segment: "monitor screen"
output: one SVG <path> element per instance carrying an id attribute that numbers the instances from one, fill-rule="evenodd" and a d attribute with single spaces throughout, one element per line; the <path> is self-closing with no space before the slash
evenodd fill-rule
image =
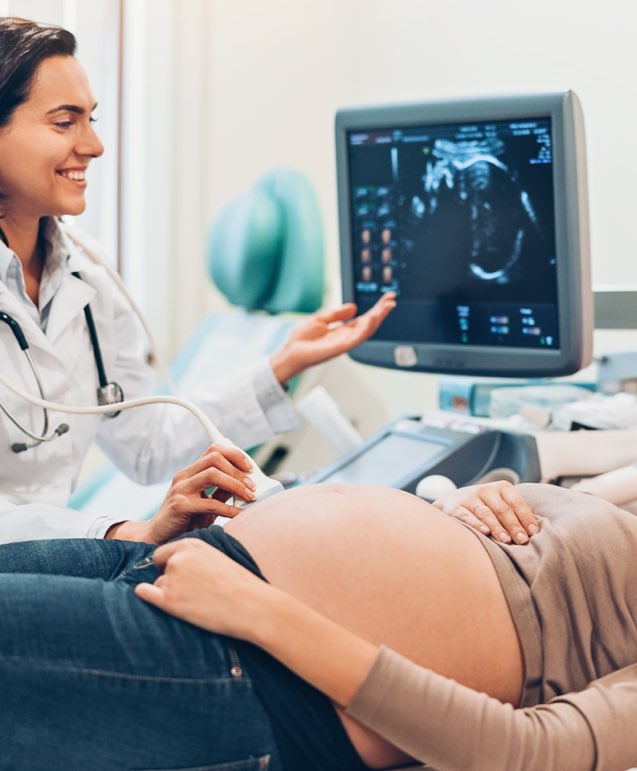
<path id="1" fill-rule="evenodd" d="M 395 291 L 398 305 L 371 340 L 354 350 L 353 357 L 368 363 L 415 370 L 518 376 L 562 374 L 575 371 L 590 360 L 592 318 L 583 125 L 579 103 L 572 91 L 560 94 L 503 97 L 340 110 L 336 119 L 337 163 L 344 300 L 356 302 L 363 312 L 384 292 Z"/>

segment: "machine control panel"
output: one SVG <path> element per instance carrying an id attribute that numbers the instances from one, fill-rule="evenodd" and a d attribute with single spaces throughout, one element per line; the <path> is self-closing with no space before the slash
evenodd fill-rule
<path id="1" fill-rule="evenodd" d="M 403 417 L 380 430 L 363 444 L 309 478 L 306 483 L 337 482 L 388 486 L 414 493 L 419 482 L 423 477 L 434 474 L 446 476 L 458 487 L 474 483 L 486 477 L 493 479 L 495 470 L 502 470 L 502 478 L 523 482 L 540 481 L 540 469 L 535 440 L 530 436 L 493 429 L 479 423 L 453 416 L 451 424 L 443 425 L 444 418 L 439 418 L 440 425 L 432 425 L 436 417 Z"/>

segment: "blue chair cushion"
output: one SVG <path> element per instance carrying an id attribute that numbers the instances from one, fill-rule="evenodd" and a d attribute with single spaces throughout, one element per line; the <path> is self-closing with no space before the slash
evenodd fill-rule
<path id="1" fill-rule="evenodd" d="M 208 269 L 215 284 L 231 303 L 252 310 L 265 310 L 271 313 L 290 312 L 313 312 L 321 306 L 325 286 L 323 225 L 317 197 L 311 184 L 299 171 L 279 167 L 262 177 L 250 191 L 232 200 L 219 212 L 209 231 L 207 247 Z"/>

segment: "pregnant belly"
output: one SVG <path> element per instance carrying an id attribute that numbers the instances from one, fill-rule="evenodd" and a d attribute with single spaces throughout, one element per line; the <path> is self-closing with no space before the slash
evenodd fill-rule
<path id="1" fill-rule="evenodd" d="M 422 500 L 398 490 L 351 485 L 317 485 L 289 490 L 255 505 L 226 525 L 226 530 L 244 544 L 270 582 L 282 588 L 369 641 L 388 645 L 417 663 L 505 701 L 518 703 L 523 677 L 523 664 L 515 629 L 492 563 L 475 535 Z M 402 755 L 386 755 L 389 745 L 342 717 L 355 747 L 369 766 L 380 767 L 401 761 Z"/>

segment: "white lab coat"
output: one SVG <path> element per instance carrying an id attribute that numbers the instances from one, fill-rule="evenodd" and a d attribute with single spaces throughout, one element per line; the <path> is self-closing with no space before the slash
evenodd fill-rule
<path id="1" fill-rule="evenodd" d="M 115 419 L 97 415 L 72 415 L 50 412 L 50 431 L 64 421 L 71 429 L 59 438 L 16 455 L 10 448 L 13 443 L 31 441 L 0 412 L 0 542 L 59 537 L 102 537 L 109 526 L 122 519 L 116 512 L 104 512 L 102 517 L 65 508 L 90 445 L 94 439 L 119 468 L 137 482 L 151 483 L 170 478 L 177 470 L 193 462 L 209 443 L 207 435 L 193 415 L 178 406 L 160 404 L 124 411 Z M 86 237 L 71 239 L 65 234 L 71 258 L 61 286 L 52 301 L 46 335 L 40 329 L 17 298 L 0 281 L 0 309 L 14 317 L 22 327 L 49 400 L 77 405 L 95 405 L 98 380 L 94 356 L 83 309 L 90 302 L 108 380 L 120 383 L 126 399 L 152 394 L 155 377 L 145 360 L 145 336 L 128 303 L 105 270 L 93 262 L 86 253 L 93 245 Z M 270 439 L 274 431 L 258 401 L 254 385 L 255 367 L 201 386 L 201 393 L 186 395 L 199 405 L 223 433 L 245 448 Z M 0 366 L 3 374 L 37 396 L 37 387 L 27 361 L 8 325 L 0 322 Z M 33 433 L 41 433 L 44 411 L 15 396 L 0 384 L 0 399 Z M 72 276 L 70 271 L 80 271 L 82 279 Z"/>

